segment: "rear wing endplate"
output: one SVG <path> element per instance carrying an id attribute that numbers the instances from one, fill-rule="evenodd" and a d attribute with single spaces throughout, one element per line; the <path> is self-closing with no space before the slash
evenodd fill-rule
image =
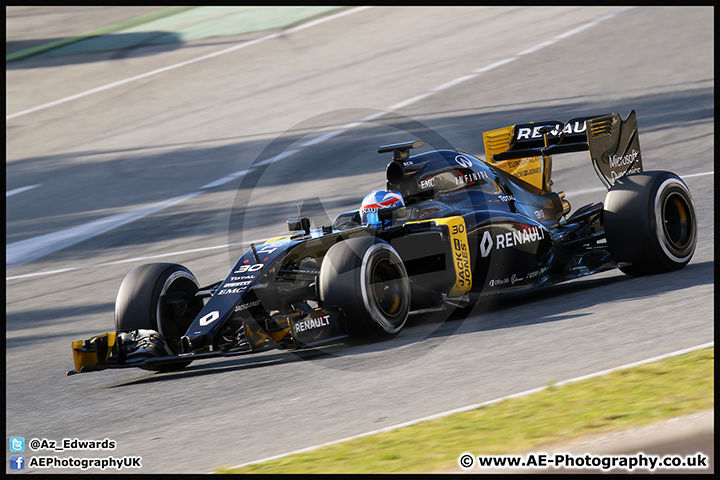
<path id="1" fill-rule="evenodd" d="M 516 125 L 486 132 L 483 137 L 487 162 L 527 182 L 546 193 L 552 184 L 551 177 L 551 155 L 582 151 L 589 151 L 593 166 L 603 184 L 608 189 L 622 176 L 643 171 L 638 136 L 636 114 L 633 109 L 623 121 L 617 113 L 605 115 L 574 118 L 565 123 L 551 121 Z"/>

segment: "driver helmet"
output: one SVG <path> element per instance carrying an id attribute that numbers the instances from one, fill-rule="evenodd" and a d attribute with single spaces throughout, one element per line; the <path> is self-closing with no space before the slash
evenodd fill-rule
<path id="1" fill-rule="evenodd" d="M 406 206 L 401 194 L 397 191 L 377 190 L 367 195 L 363 200 L 360 208 L 361 224 L 367 226 L 374 228 L 382 228 L 387 227 L 391 224 L 392 220 L 388 220 L 380 221 L 378 211 L 388 209 L 392 209 Z"/>

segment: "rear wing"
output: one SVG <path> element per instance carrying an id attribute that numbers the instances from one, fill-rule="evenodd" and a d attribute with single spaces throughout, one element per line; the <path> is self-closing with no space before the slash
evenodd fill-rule
<path id="1" fill-rule="evenodd" d="M 617 179 L 625 175 L 643 171 L 637 128 L 636 114 L 633 109 L 623 121 L 617 113 L 605 115 L 574 118 L 565 123 L 555 121 L 521 124 L 485 132 L 483 137 L 487 162 L 529 183 L 545 193 L 549 191 L 552 184 L 551 175 L 551 155 L 582 151 L 589 151 L 593 167 L 606 188 L 610 189 Z"/>

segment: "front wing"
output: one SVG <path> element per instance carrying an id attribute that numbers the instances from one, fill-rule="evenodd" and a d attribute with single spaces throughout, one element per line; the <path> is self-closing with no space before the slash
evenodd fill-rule
<path id="1" fill-rule="evenodd" d="M 171 353 L 163 336 L 158 332 L 151 330 L 139 330 L 131 332 L 110 332 L 84 340 L 78 340 L 72 343 L 75 370 L 67 371 L 67 375 L 116 368 L 130 368 L 161 369 L 163 365 L 209 358 L 243 355 L 273 348 L 292 349 L 308 348 L 341 340 L 347 337 L 345 317 L 341 309 L 334 307 L 323 307 L 307 312 L 290 315 L 275 315 L 262 320 L 251 319 L 244 321 L 239 338 L 232 349 L 188 353 L 176 355 Z"/>

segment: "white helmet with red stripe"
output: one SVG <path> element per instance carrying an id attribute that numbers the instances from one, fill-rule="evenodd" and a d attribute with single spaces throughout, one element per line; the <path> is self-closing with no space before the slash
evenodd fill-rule
<path id="1" fill-rule="evenodd" d="M 392 220 L 381 221 L 378 215 L 379 211 L 387 209 L 393 209 L 406 206 L 400 192 L 394 191 L 378 190 L 372 192 L 363 199 L 360 209 L 361 222 L 363 226 L 369 226 L 375 228 L 380 228 L 384 226 L 388 226 Z"/>

